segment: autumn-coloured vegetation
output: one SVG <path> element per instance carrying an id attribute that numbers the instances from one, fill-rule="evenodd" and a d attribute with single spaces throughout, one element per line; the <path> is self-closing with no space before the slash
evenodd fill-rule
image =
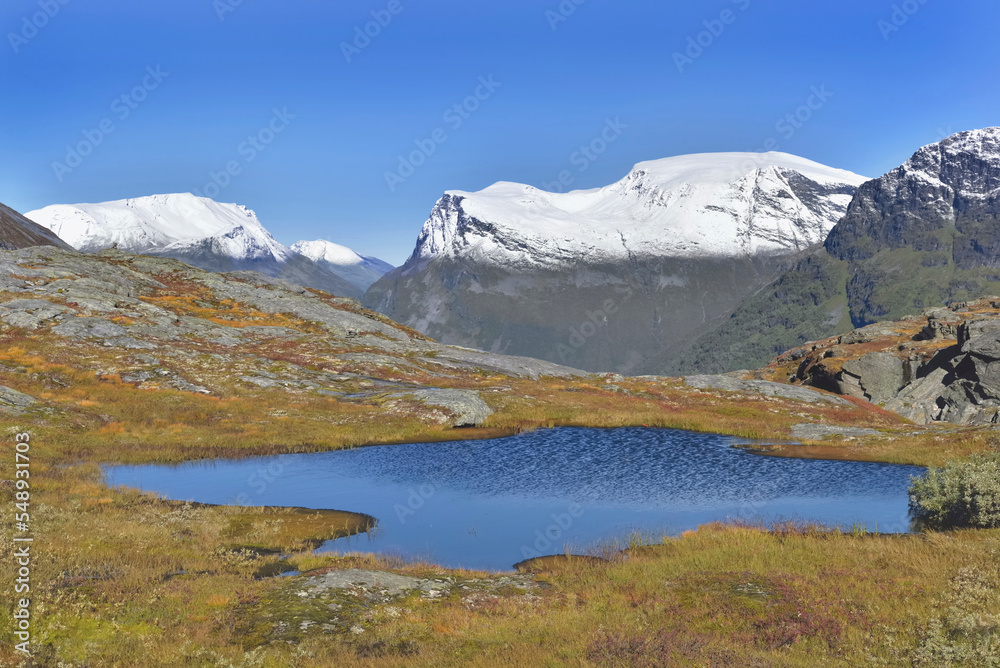
<path id="1" fill-rule="evenodd" d="M 396 364 L 342 357 L 370 349 L 330 339 L 310 322 L 216 298 L 197 283 L 159 275 L 167 290 L 141 297 L 175 314 L 238 327 L 265 325 L 299 330 L 300 339 L 255 339 L 234 356 L 209 341 L 175 341 L 184 357 L 152 355 L 164 378 L 182 376 L 210 393 L 177 389 L 155 376 L 141 383 L 128 380 L 132 352 L 8 326 L 0 330 L 0 384 L 37 398 L 36 406 L 4 420 L 6 444 L 20 431 L 31 431 L 34 547 L 35 665 L 52 666 L 662 666 L 940 665 L 941 657 L 958 657 L 956 665 L 978 665 L 1000 628 L 1000 533 L 987 529 L 897 537 L 835 532 L 816 527 L 713 526 L 646 544 L 623 537 L 620 549 L 604 549 L 606 559 L 552 561 L 536 574 L 533 590 L 462 593 L 431 601 L 412 594 L 386 607 L 346 606 L 343 625 L 323 632 L 300 625 L 315 612 L 292 591 L 296 578 L 273 578 L 281 572 L 363 567 L 457 580 L 496 577 L 361 555 L 337 556 L 312 552 L 323 539 L 364 529 L 370 518 L 350 513 L 179 504 L 103 484 L 102 463 L 144 463 L 313 451 L 404 442 L 484 438 L 555 426 L 613 427 L 642 425 L 723 433 L 761 441 L 753 446 L 774 455 L 838 457 L 933 465 L 995 447 L 991 430 L 919 428 L 862 401 L 812 404 L 760 395 L 693 389 L 678 379 L 624 379 L 610 375 L 532 380 L 483 370 L 443 378 L 428 361 L 400 355 Z M 369 378 L 477 390 L 496 413 L 479 428 L 455 429 L 437 419 L 436 409 L 372 389 Z M 287 365 L 345 375 L 338 397 L 290 387 L 256 387 L 239 378 L 263 370 L 280 375 Z M 791 426 L 809 422 L 878 428 L 878 438 L 790 445 Z M 0 617 L 0 662 L 16 666 L 9 616 Z M 7 558 L 0 563 L 0 582 L 12 582 L 14 564 Z M 354 303 L 323 296 L 335 308 L 363 313 Z M 9 545 L 13 527 L 4 515 L 0 540 Z M 12 500 L 12 486 L 0 484 L 0 506 Z M 351 620 L 366 622 L 364 635 L 350 632 Z M 10 480 L 10 459 L 4 458 L 0 480 Z M 9 591 L 0 600 L 9 609 Z"/>

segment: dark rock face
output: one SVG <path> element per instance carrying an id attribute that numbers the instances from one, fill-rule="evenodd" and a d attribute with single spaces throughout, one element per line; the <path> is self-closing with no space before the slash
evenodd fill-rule
<path id="1" fill-rule="evenodd" d="M 910 380 L 911 370 L 905 362 L 892 354 L 876 352 L 849 361 L 843 365 L 843 372 L 840 380 L 839 389 L 842 394 L 864 398 L 872 403 L 881 404 L 894 397 Z"/>
<path id="2" fill-rule="evenodd" d="M 1000 208 L 1000 127 L 960 133 L 936 144 L 922 148 L 904 165 L 860 187 L 845 216 L 832 231 L 825 246 L 833 257 L 853 261 L 865 260 L 882 250 L 908 247 L 921 252 L 947 251 L 959 267 L 988 266 L 995 267 L 1000 257 L 1000 229 L 996 224 Z M 952 240 L 939 233 L 952 227 L 957 233 Z"/>
<path id="3" fill-rule="evenodd" d="M 33 222 L 7 206 L 0 204 L 0 250 L 11 250 L 36 246 L 54 246 L 65 249 L 71 248 L 51 231 Z"/>
<path id="4" fill-rule="evenodd" d="M 885 408 L 917 422 L 947 422 L 959 424 L 993 424 L 1000 421 L 1000 359 L 972 354 L 963 354 L 955 347 L 944 350 L 922 372 L 926 374 L 904 389 L 895 397 L 885 404 Z"/>
<path id="5" fill-rule="evenodd" d="M 935 292 L 981 292 L 983 280 L 996 280 L 996 276 L 983 275 L 963 276 L 961 272 L 1000 267 L 1000 127 L 956 134 L 937 144 L 921 148 L 906 164 L 860 187 L 846 213 L 828 237 L 825 248 L 834 257 L 854 264 L 848 289 L 853 321 L 858 325 L 901 314 L 898 309 L 931 306 L 917 303 L 919 295 L 908 304 L 898 302 L 909 295 L 891 293 L 886 284 L 902 279 L 891 263 L 905 262 L 921 266 L 920 277 L 938 284 L 923 291 L 933 298 Z M 910 251 L 909 257 L 899 251 Z"/>

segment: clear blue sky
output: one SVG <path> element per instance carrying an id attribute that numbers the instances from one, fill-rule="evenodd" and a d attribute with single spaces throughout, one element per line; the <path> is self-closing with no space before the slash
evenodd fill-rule
<path id="1" fill-rule="evenodd" d="M 875 177 L 948 132 L 1000 124 L 1000 8 L 994 0 L 842 0 L 838 2 L 719 0 L 681 3 L 658 0 L 562 0 L 539 1 L 359 0 L 344 2 L 249 0 L 175 0 L 160 2 L 61 0 L 7 0 L 0 10 L 3 38 L 0 48 L 0 200 L 22 212 L 53 203 L 95 202 L 166 192 L 216 192 L 204 186 L 230 163 L 236 173 L 214 198 L 249 205 L 281 242 L 323 237 L 399 264 L 408 255 L 434 202 L 446 189 L 478 190 L 500 180 L 550 185 L 566 170 L 575 189 L 605 185 L 622 177 L 638 161 L 696 152 L 759 150 L 772 138 L 784 151 Z M 629 126 L 604 133 L 614 140 L 591 159 L 574 152 L 599 138 L 609 119 Z M 416 152 L 423 139 L 422 165 L 399 173 L 399 156 Z M 679 66 L 675 56 L 699 38 L 705 47 Z M 374 13 L 387 25 L 369 24 L 370 42 L 355 39 Z M 795 127 L 781 120 L 798 111 L 809 119 Z M 67 147 L 82 144 L 86 157 L 67 157 Z M 388 187 L 386 172 L 407 176 Z M 295 118 L 274 119 L 275 108 Z"/>

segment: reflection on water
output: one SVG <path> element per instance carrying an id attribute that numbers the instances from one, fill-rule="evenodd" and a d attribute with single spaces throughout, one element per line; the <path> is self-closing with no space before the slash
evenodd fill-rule
<path id="1" fill-rule="evenodd" d="M 581 551 L 639 530 L 643 535 L 673 535 L 710 521 L 734 519 L 767 522 L 790 519 L 850 527 L 856 523 L 881 532 L 908 531 L 907 496 L 909 477 L 924 472 L 920 468 L 885 464 L 762 457 L 731 447 L 740 441 L 729 437 L 672 430 L 629 428 L 611 430 L 563 428 L 493 440 L 387 446 L 326 453 L 278 456 L 234 461 L 194 462 L 176 466 L 107 467 L 107 482 L 157 492 L 169 498 L 221 504 L 296 506 L 357 511 L 377 516 L 380 524 L 371 534 L 327 542 L 325 550 L 376 552 L 426 560 L 449 567 L 505 570 L 524 558 L 571 549 Z"/>

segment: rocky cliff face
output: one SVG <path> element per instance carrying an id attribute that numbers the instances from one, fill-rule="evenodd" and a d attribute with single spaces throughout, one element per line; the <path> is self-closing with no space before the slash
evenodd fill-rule
<path id="1" fill-rule="evenodd" d="M 948 299 L 962 299 L 997 290 L 986 285 L 1000 281 L 996 271 L 1000 258 L 1000 127 L 955 134 L 939 143 L 922 148 L 902 166 L 860 188 L 843 220 L 835 227 L 824 245 L 832 257 L 851 263 L 853 277 L 847 288 L 853 320 L 857 326 L 942 303 Z M 909 285 L 891 285 L 906 281 Z"/>
<path id="2" fill-rule="evenodd" d="M 527 355 L 591 370 L 637 374 L 662 372 L 667 359 L 715 321 L 791 265 L 794 257 L 822 240 L 844 211 L 862 177 L 783 154 L 711 154 L 638 164 L 623 180 L 605 188 L 561 194 L 543 192 L 529 186 L 501 182 L 479 193 L 448 192 L 436 205 L 408 262 L 371 286 L 364 304 L 442 341 L 504 353 Z"/>
<path id="3" fill-rule="evenodd" d="M 957 133 L 939 143 L 921 148 L 903 165 L 860 187 L 845 216 L 831 232 L 824 246 L 833 257 L 854 262 L 868 260 L 880 252 L 904 248 L 930 253 L 941 253 L 960 268 L 966 269 L 978 266 L 996 267 L 1000 258 L 1000 228 L 996 225 L 1000 212 L 1000 127 Z"/>
<path id="4" fill-rule="evenodd" d="M 707 372 L 757 367 L 781 350 L 880 321 L 897 319 L 911 313 L 1000 292 L 1000 127 L 960 133 L 920 150 L 903 165 L 880 178 L 863 184 L 822 248 L 717 323 L 715 328 L 677 356 L 669 372 L 701 365 Z M 798 319 L 788 317 L 797 311 Z"/>

